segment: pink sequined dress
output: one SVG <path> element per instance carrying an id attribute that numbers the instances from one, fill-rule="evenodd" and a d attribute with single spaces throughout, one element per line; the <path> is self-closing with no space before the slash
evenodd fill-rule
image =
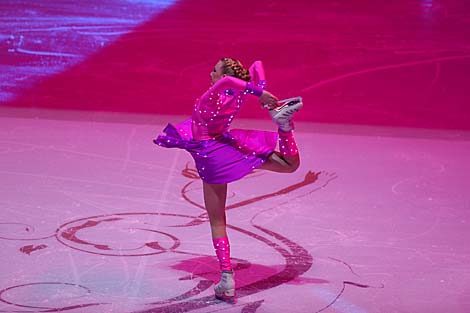
<path id="1" fill-rule="evenodd" d="M 168 124 L 164 130 L 165 135 L 160 135 L 153 141 L 158 145 L 169 148 L 179 148 L 187 150 L 194 158 L 199 175 L 207 183 L 216 184 L 233 182 L 245 176 L 263 164 L 276 147 L 277 141 L 277 133 L 257 130 L 230 129 L 231 123 L 248 96 L 259 96 L 266 87 L 266 82 L 261 61 L 256 61 L 249 69 L 253 81 L 247 82 L 231 76 L 226 76 L 218 81 L 212 86 L 196 101 L 191 118 L 176 125 Z"/>

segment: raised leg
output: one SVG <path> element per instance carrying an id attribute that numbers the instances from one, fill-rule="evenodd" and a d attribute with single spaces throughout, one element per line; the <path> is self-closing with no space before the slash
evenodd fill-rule
<path id="1" fill-rule="evenodd" d="M 263 169 L 283 173 L 291 173 L 297 170 L 300 165 L 300 157 L 295 140 L 293 134 L 293 130 L 286 132 L 279 130 L 279 147 L 280 151 L 278 153 L 277 151 L 272 154 L 260 168 Z"/>
<path id="2" fill-rule="evenodd" d="M 279 152 L 274 152 L 260 168 L 267 170 L 284 173 L 291 173 L 297 170 L 300 164 L 300 157 L 293 133 L 294 125 L 292 121 L 292 118 L 295 113 L 302 108 L 303 104 L 301 96 L 278 101 L 279 107 L 268 111 L 274 123 L 278 126 L 279 142 Z"/>

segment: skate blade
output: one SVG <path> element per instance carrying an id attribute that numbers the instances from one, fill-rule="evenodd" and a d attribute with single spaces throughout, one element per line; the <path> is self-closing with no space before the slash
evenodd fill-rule
<path id="1" fill-rule="evenodd" d="M 279 106 L 273 109 L 274 111 L 279 112 L 285 108 L 286 107 L 292 106 L 298 103 L 300 103 L 302 107 L 302 97 L 298 96 L 300 97 L 296 97 L 285 99 L 278 101 Z"/>
<path id="2" fill-rule="evenodd" d="M 228 296 L 224 294 L 215 294 L 215 298 L 219 300 L 223 301 L 230 304 L 235 304 L 236 302 L 235 294 L 234 296 Z"/>
<path id="3" fill-rule="evenodd" d="M 285 98 L 287 99 L 278 100 L 277 103 L 282 105 L 283 104 L 288 103 L 286 102 L 297 101 L 295 102 L 299 101 L 302 101 L 302 97 L 300 96 L 295 96 L 297 97 Z"/>
<path id="4" fill-rule="evenodd" d="M 277 101 L 277 105 L 279 105 L 275 108 L 269 110 L 274 110 L 278 111 L 281 108 L 287 105 L 292 102 L 302 102 L 302 97 L 300 96 L 295 96 L 297 97 L 293 97 L 280 100 Z M 269 109 L 269 105 L 264 105 L 264 109 L 265 108 Z"/>

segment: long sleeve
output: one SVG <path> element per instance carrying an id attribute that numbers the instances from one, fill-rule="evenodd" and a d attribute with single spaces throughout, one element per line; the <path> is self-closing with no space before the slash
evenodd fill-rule
<path id="1" fill-rule="evenodd" d="M 251 77 L 251 81 L 254 85 L 266 90 L 267 86 L 265 74 L 262 62 L 260 61 L 256 61 L 250 66 L 249 70 Z"/>
<path id="2" fill-rule="evenodd" d="M 230 76 L 225 76 L 214 84 L 209 90 L 213 92 L 216 91 L 223 91 L 233 89 L 251 94 L 260 97 L 263 91 L 263 88 L 251 82 L 247 82 L 243 80 Z"/>

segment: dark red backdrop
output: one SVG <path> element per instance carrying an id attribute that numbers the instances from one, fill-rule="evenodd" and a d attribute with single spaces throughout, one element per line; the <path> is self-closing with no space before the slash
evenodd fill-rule
<path id="1" fill-rule="evenodd" d="M 384 2 L 360 1 L 244 1 L 233 2 L 213 0 L 195 1 L 182 0 L 175 4 L 79 63 L 58 74 L 39 79 L 26 88 L 20 88 L 15 98 L 6 102 L 4 106 L 163 114 L 189 114 L 195 98 L 209 86 L 209 74 L 215 62 L 222 56 L 232 56 L 240 59 L 247 65 L 260 58 L 265 64 L 270 90 L 281 98 L 299 95 L 304 97 L 306 106 L 297 118 L 302 121 L 435 128 L 451 128 L 470 129 L 469 89 L 470 83 L 470 9 L 467 5 L 453 1 L 409 1 L 405 0 Z M 8 54 L 4 50 L 2 64 L 19 65 L 48 56 Z M 258 118 L 264 114 L 253 100 L 241 112 L 241 117 Z M 8 5 L 29 6 L 24 3 Z M 47 2 L 53 11 L 54 4 Z"/>

